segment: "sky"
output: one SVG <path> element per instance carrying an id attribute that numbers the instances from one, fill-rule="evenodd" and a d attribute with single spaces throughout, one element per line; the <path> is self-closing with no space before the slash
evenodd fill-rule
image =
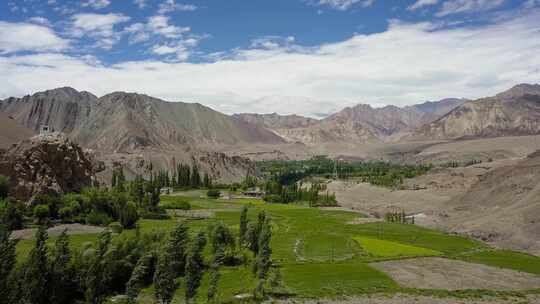
<path id="1" fill-rule="evenodd" d="M 540 82 L 540 0 L 216 0 L 2 0 L 0 7 L 0 98 L 30 94 L 38 91 L 67 86 L 91 92 L 99 96 L 116 91 L 138 92 L 171 101 L 197 102 L 228 114 L 246 112 L 292 114 L 321 117 L 361 102 L 377 107 L 391 104 L 401 106 L 450 97 L 476 98 L 493 95 L 516 84 Z"/>

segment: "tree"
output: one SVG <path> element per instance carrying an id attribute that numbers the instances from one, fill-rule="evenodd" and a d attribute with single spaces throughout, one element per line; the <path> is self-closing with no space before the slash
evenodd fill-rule
<path id="1" fill-rule="evenodd" d="M 186 258 L 187 253 L 189 244 L 189 229 L 186 222 L 181 222 L 170 232 L 169 242 L 167 250 L 171 252 L 171 266 L 173 269 L 176 276 L 183 275 L 185 270 Z"/>
<path id="2" fill-rule="evenodd" d="M 196 164 L 195 163 L 192 167 L 191 172 L 190 183 L 191 181 L 191 187 L 196 189 L 200 188 L 201 184 L 201 179 L 200 175 L 199 170 Z"/>
<path id="3" fill-rule="evenodd" d="M 133 202 L 128 202 L 120 212 L 119 220 L 123 228 L 129 229 L 134 227 L 139 217 L 137 210 L 137 208 Z"/>
<path id="4" fill-rule="evenodd" d="M 141 175 L 137 175 L 131 185 L 131 195 L 139 207 L 142 207 L 142 203 L 144 198 L 144 181 Z"/>
<path id="5" fill-rule="evenodd" d="M 244 205 L 241 212 L 239 230 L 239 243 L 241 246 L 246 244 L 248 224 L 249 223 L 247 215 L 248 215 L 248 210 L 247 206 Z"/>
<path id="6" fill-rule="evenodd" d="M 48 238 L 47 232 L 45 226 L 40 226 L 37 231 L 35 237 L 35 246 L 31 251 L 25 263 L 24 268 L 23 280 L 24 284 L 24 297 L 27 302 L 35 304 L 39 304 L 48 303 L 49 297 L 50 285 L 49 267 L 47 257 L 47 247 L 46 243 Z"/>
<path id="7" fill-rule="evenodd" d="M 208 173 L 205 172 L 203 180 L 203 186 L 206 188 L 211 188 L 212 186 L 212 181 Z"/>
<path id="8" fill-rule="evenodd" d="M 10 231 L 23 228 L 23 224 L 24 220 L 23 216 L 24 210 L 24 205 L 20 202 L 12 198 L 7 198 L 0 202 L 0 219 L 6 227 Z"/>
<path id="9" fill-rule="evenodd" d="M 202 253 L 204 248 L 206 244 L 206 238 L 203 232 L 200 232 L 192 243 L 189 251 L 187 256 L 186 265 L 186 285 L 185 300 L 188 304 L 190 300 L 194 298 L 200 285 L 201 281 L 204 271 L 204 263 Z"/>
<path id="10" fill-rule="evenodd" d="M 177 284 L 175 281 L 175 276 L 173 268 L 171 267 L 172 259 L 169 250 L 165 250 L 159 257 L 157 262 L 156 269 L 153 282 L 154 282 L 155 294 L 156 298 L 163 304 L 167 304 L 171 302 L 172 299 L 177 288 Z"/>
<path id="11" fill-rule="evenodd" d="M 156 261 L 156 257 L 154 252 L 150 252 L 143 255 L 137 262 L 130 278 L 126 285 L 126 293 L 131 302 L 134 303 L 141 289 L 146 285 L 151 283 L 154 275 L 155 265 Z"/>
<path id="12" fill-rule="evenodd" d="M 3 199 L 7 197 L 9 193 L 9 178 L 3 175 L 0 175 L 0 199 Z"/>
<path id="13" fill-rule="evenodd" d="M 207 192 L 207 196 L 210 198 L 215 199 L 219 198 L 220 194 L 221 194 L 219 190 L 215 189 L 209 189 Z"/>
<path id="14" fill-rule="evenodd" d="M 111 240 L 111 234 L 108 230 L 99 234 L 98 246 L 95 253 L 91 258 L 90 265 L 86 274 L 84 284 L 86 288 L 85 293 L 86 303 L 99 304 L 103 302 L 107 292 L 107 288 L 105 274 L 105 266 L 104 257 L 108 251 Z"/>
<path id="15" fill-rule="evenodd" d="M 114 189 L 116 188 L 117 184 L 117 172 L 114 168 L 113 170 L 111 180 L 111 188 Z"/>
<path id="16" fill-rule="evenodd" d="M 58 238 L 55 243 L 54 249 L 51 255 L 51 303 L 67 304 L 72 302 L 76 288 L 74 281 L 72 269 L 70 268 L 71 252 L 69 246 L 69 238 L 65 229 Z"/>
<path id="17" fill-rule="evenodd" d="M 11 238 L 11 233 L 4 227 L 0 226 L 0 303 L 12 303 L 12 290 L 11 286 L 14 276 L 14 272 L 13 272 L 16 262 L 16 250 L 17 240 Z"/>
<path id="18" fill-rule="evenodd" d="M 265 217 L 260 233 L 258 241 L 258 245 L 259 249 L 255 262 L 254 267 L 258 281 L 254 294 L 256 298 L 259 295 L 264 295 L 264 288 L 265 284 L 268 279 L 269 272 L 271 265 L 271 255 L 272 251 L 270 245 L 271 238 L 272 234 L 270 220 Z"/>
<path id="19" fill-rule="evenodd" d="M 209 284 L 207 294 L 207 298 L 209 303 L 215 302 L 217 294 L 219 281 L 221 275 L 220 274 L 219 269 L 222 264 L 225 257 L 223 246 L 219 246 L 214 252 L 212 262 L 210 268 L 209 280 Z"/>
<path id="20" fill-rule="evenodd" d="M 36 205 L 34 209 L 34 216 L 37 220 L 40 225 L 44 224 L 49 216 L 50 214 L 50 209 L 48 205 Z"/>

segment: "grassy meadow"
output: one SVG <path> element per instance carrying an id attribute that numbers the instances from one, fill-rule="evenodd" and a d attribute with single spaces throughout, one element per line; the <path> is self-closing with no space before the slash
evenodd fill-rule
<path id="1" fill-rule="evenodd" d="M 294 204 L 266 204 L 257 199 L 217 200 L 204 198 L 201 191 L 192 191 L 173 196 L 162 196 L 161 203 L 168 204 L 177 200 L 189 201 L 192 210 L 169 210 L 172 218 L 164 220 L 139 220 L 140 232 L 169 231 L 180 221 L 187 220 L 192 233 L 203 230 L 213 223 L 222 222 L 230 227 L 234 232 L 238 233 L 241 208 L 245 205 L 249 207 L 248 218 L 254 222 L 260 210 L 265 210 L 272 221 L 272 259 L 281 270 L 284 285 L 282 293 L 290 297 L 307 298 L 316 298 L 348 296 L 379 292 L 388 293 L 407 292 L 385 274 L 369 266 L 369 262 L 383 260 L 430 256 L 441 256 L 505 268 L 540 274 L 540 257 L 507 251 L 494 251 L 481 242 L 412 225 L 380 222 L 363 224 L 350 224 L 362 214 L 338 210 L 325 210 Z M 255 278 L 249 266 L 223 267 L 219 287 L 219 298 L 221 302 L 243 302 L 238 297 L 252 292 L 255 285 Z M 96 234 L 70 236 L 72 248 L 80 248 L 82 244 L 96 240 Z M 21 261 L 33 246 L 33 240 L 19 241 L 17 252 Z M 140 297 L 140 303 L 154 303 L 153 286 L 147 286 Z M 206 273 L 195 303 L 205 303 L 208 278 Z M 172 303 L 183 303 L 184 284 L 180 278 L 180 286 Z M 136 233 L 133 230 L 124 230 L 122 234 Z"/>

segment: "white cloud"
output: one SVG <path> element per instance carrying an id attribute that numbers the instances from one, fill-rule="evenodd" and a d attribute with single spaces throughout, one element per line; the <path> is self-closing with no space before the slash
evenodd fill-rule
<path id="1" fill-rule="evenodd" d="M 524 3 L 524 7 L 527 9 L 534 8 L 532 7 L 540 6 L 540 0 L 528 0 Z"/>
<path id="2" fill-rule="evenodd" d="M 407 7 L 407 10 L 414 11 L 427 6 L 431 6 L 435 5 L 440 1 L 438 0 L 417 0 L 415 3 Z"/>
<path id="3" fill-rule="evenodd" d="M 452 14 L 461 13 L 469 13 L 474 12 L 485 11 L 493 9 L 503 4 L 506 0 L 448 0 L 443 3 L 442 9 L 435 15 L 440 17 Z"/>
<path id="4" fill-rule="evenodd" d="M 58 36 L 54 31 L 47 27 L 28 23 L 12 23 L 0 21 L 0 53 L 5 54 L 23 51 L 32 51 L 36 52 L 45 51 L 60 51 L 68 48 L 70 42 Z"/>
<path id="5" fill-rule="evenodd" d="M 87 14 L 77 14 L 72 17 L 71 29 L 69 31 L 70 35 L 77 37 L 89 36 L 97 40 L 97 46 L 106 49 L 110 49 L 120 39 L 121 33 L 115 30 L 114 28 L 117 24 L 126 22 L 130 20 L 130 17 L 120 14 L 96 14 L 91 13 Z"/>
<path id="6" fill-rule="evenodd" d="M 130 43 L 137 43 L 147 41 L 151 39 L 152 37 L 159 36 L 170 39 L 174 39 L 182 37 L 183 35 L 191 30 L 190 27 L 181 27 L 173 25 L 169 23 L 170 19 L 169 17 L 161 15 L 156 15 L 148 18 L 147 23 L 136 23 L 129 26 L 123 30 L 130 35 L 129 39 Z"/>
<path id="7" fill-rule="evenodd" d="M 308 0 L 308 3 L 321 6 L 329 6 L 335 9 L 344 11 L 350 8 L 355 4 L 359 4 L 363 7 L 368 7 L 372 6 L 375 1 L 376 0 Z"/>
<path id="8" fill-rule="evenodd" d="M 91 7 L 95 9 L 101 9 L 106 7 L 110 5 L 110 0 L 88 0 L 80 4 L 84 7 Z"/>
<path id="9" fill-rule="evenodd" d="M 134 0 L 134 4 L 138 6 L 139 9 L 141 9 L 145 8 L 147 4 L 146 5 L 146 0 Z"/>
<path id="10" fill-rule="evenodd" d="M 339 43 L 326 44 L 300 51 L 288 48 L 237 50 L 232 57 L 216 56 L 217 61 L 201 63 L 184 62 L 132 61 L 109 66 L 91 64 L 81 58 L 64 55 L 41 54 L 25 56 L 0 56 L 0 96 L 22 95 L 41 90 L 68 85 L 100 95 L 119 90 L 143 93 L 173 101 L 199 102 L 228 113 L 251 111 L 308 114 L 329 112 L 359 102 L 380 105 L 388 104 L 403 105 L 449 97 L 475 98 L 494 94 L 521 82 L 540 83 L 540 22 L 540 10 L 528 10 L 526 15 L 519 15 L 484 26 L 441 29 L 430 23 L 418 23 L 412 24 L 393 21 L 387 31 L 365 35 L 357 35 Z M 174 48 L 174 44 L 159 44 Z"/>
<path id="11" fill-rule="evenodd" d="M 197 6 L 190 4 L 176 3 L 175 0 L 165 0 L 164 2 L 160 4 L 158 11 L 158 14 L 164 14 L 175 11 L 195 11 L 197 8 Z"/>
<path id="12" fill-rule="evenodd" d="M 50 27 L 51 25 L 50 21 L 44 17 L 36 16 L 37 17 L 32 17 L 28 19 L 28 22 L 40 25 L 42 25 Z"/>

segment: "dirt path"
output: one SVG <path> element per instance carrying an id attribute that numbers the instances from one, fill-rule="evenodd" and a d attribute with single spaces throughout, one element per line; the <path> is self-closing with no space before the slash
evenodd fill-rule
<path id="1" fill-rule="evenodd" d="M 411 288 L 456 290 L 473 289 L 508 290 L 523 290 L 540 288 L 540 276 L 516 271 L 460 261 L 441 258 L 419 258 L 403 260 L 374 263 L 370 265 L 386 273 L 402 286 Z"/>
<path id="2" fill-rule="evenodd" d="M 105 229 L 102 227 L 93 226 L 74 223 L 76 224 L 64 224 L 55 226 L 47 229 L 49 236 L 57 236 L 61 234 L 66 229 L 68 235 L 85 234 L 96 234 L 100 233 Z M 12 237 L 18 239 L 32 239 L 36 233 L 37 229 L 33 228 L 31 229 L 27 229 L 17 230 L 12 232 Z"/>

